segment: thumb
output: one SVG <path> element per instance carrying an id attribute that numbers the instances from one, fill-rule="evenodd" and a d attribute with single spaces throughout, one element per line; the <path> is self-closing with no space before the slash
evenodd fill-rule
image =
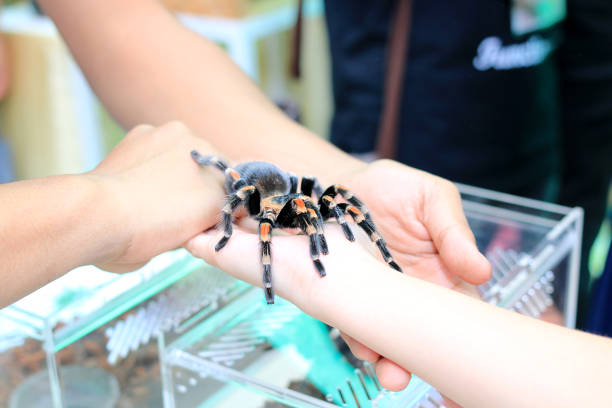
<path id="1" fill-rule="evenodd" d="M 460 195 L 456 187 L 444 179 L 426 194 L 424 209 L 424 223 L 430 234 L 443 262 L 450 271 L 469 283 L 474 284 L 481 284 L 487 281 L 491 275 L 491 267 L 488 261 L 479 251 L 476 245 L 475 239 L 463 212 Z"/>

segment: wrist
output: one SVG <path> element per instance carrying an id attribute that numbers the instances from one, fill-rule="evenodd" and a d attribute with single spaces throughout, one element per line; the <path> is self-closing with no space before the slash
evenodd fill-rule
<path id="1" fill-rule="evenodd" d="M 121 255 L 129 246 L 129 216 L 119 184 L 112 176 L 100 175 L 89 172 L 69 177 L 75 177 L 75 181 L 83 192 L 84 198 L 80 210 L 80 214 L 76 216 L 75 222 L 82 222 L 86 219 L 89 232 L 83 241 L 88 243 L 79 264 L 103 264 Z"/>
<path id="2" fill-rule="evenodd" d="M 357 311 L 361 305 L 370 304 L 368 298 L 372 296 L 377 287 L 384 287 L 389 275 L 398 273 L 390 269 L 362 248 L 356 249 L 347 246 L 360 246 L 359 242 L 341 242 L 348 248 L 339 248 L 335 245 L 330 245 L 330 255 L 322 259 L 328 274 L 323 278 L 318 277 L 309 270 L 299 274 L 300 282 L 294 286 L 307 289 L 299 291 L 292 301 L 308 314 L 316 318 L 342 330 L 348 321 L 361 314 Z"/>
<path id="3" fill-rule="evenodd" d="M 344 183 L 354 179 L 354 177 L 367 169 L 370 164 L 347 154 L 334 146 L 332 147 L 335 151 L 334 154 L 322 161 L 326 165 L 317 171 L 323 184 L 325 185 L 337 183 Z"/>

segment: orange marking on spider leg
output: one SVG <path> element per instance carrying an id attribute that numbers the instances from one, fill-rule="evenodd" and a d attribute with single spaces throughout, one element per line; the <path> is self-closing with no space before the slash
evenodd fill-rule
<path id="1" fill-rule="evenodd" d="M 311 208 L 308 208 L 308 212 L 309 212 L 311 218 L 317 218 L 317 216 L 315 210 Z"/>
<path id="2" fill-rule="evenodd" d="M 349 211 L 357 223 L 363 222 L 365 219 L 362 212 L 356 207 L 354 206 L 348 206 L 347 209 L 348 213 Z"/>
<path id="3" fill-rule="evenodd" d="M 339 193 L 347 200 L 349 200 L 353 198 L 354 196 L 355 195 L 344 186 L 342 185 L 336 185 L 336 188 Z"/>
<path id="4" fill-rule="evenodd" d="M 270 224 L 265 223 L 260 225 L 260 236 L 262 241 L 266 242 L 270 240 Z"/>
<path id="5" fill-rule="evenodd" d="M 355 215 L 362 215 L 362 213 L 357 207 L 353 206 L 349 206 L 347 207 L 347 211 L 348 211 Z"/>
<path id="6" fill-rule="evenodd" d="M 240 175 L 236 170 L 229 168 L 228 167 L 227 171 L 234 180 L 236 180 L 240 179 Z"/>
<path id="7" fill-rule="evenodd" d="M 295 199 L 294 201 L 297 207 L 297 212 L 299 213 L 303 213 L 307 211 L 304 201 L 301 199 Z"/>
<path id="8" fill-rule="evenodd" d="M 326 195 L 322 197 L 322 200 L 327 204 L 329 208 L 333 208 L 335 207 L 335 203 L 333 199 L 330 196 Z"/>

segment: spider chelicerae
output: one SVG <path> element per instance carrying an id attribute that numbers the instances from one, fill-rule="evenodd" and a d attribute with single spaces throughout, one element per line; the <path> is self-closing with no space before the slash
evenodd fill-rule
<path id="1" fill-rule="evenodd" d="M 263 281 L 266 300 L 268 304 L 274 303 L 274 295 L 271 270 L 271 237 L 273 228 L 297 228 L 307 235 L 310 241 L 310 255 L 316 269 L 322 278 L 327 274 L 319 256 L 328 254 L 328 248 L 323 229 L 323 222 L 333 217 L 340 225 L 347 239 L 351 241 L 356 240 L 345 218 L 346 213 L 365 231 L 371 241 L 375 243 L 387 264 L 401 273 L 401 269 L 394 260 L 373 221 L 365 204 L 351 192 L 340 184 L 334 184 L 323 191 L 315 177 L 302 177 L 298 190 L 298 177 L 283 171 L 271 163 L 256 161 L 242 163 L 232 168 L 222 159 L 216 156 L 203 156 L 194 149 L 190 155 L 201 166 L 213 166 L 225 173 L 225 190 L 228 195 L 222 211 L 224 235 L 215 246 L 216 251 L 222 249 L 227 243 L 232 234 L 233 215 L 240 207 L 245 206 L 250 216 L 259 221 L 259 234 L 261 245 L 261 262 L 263 266 Z M 335 199 L 339 194 L 346 202 L 337 203 Z"/>

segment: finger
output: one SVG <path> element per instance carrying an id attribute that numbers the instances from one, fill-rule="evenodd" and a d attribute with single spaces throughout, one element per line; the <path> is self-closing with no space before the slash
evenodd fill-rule
<path id="1" fill-rule="evenodd" d="M 155 127 L 151 125 L 147 124 L 140 124 L 131 129 L 126 135 L 126 137 L 134 137 L 138 135 L 149 133 L 155 130 Z"/>
<path id="2" fill-rule="evenodd" d="M 234 227 L 233 233 L 226 246 L 221 251 L 215 251 L 215 247 L 222 234 L 216 230 L 210 230 L 204 233 L 198 235 L 190 240 L 185 244 L 185 248 L 195 256 L 202 258 L 208 263 L 215 266 L 239 279 L 255 285 L 262 286 L 258 279 L 260 270 L 258 250 L 259 242 L 258 237 L 254 234 L 244 233 L 241 229 Z"/>
<path id="3" fill-rule="evenodd" d="M 411 379 L 411 373 L 407 371 L 392 361 L 383 357 L 379 361 L 375 363 L 376 372 L 379 382 L 383 388 L 392 391 L 400 391 L 407 387 Z"/>
<path id="4" fill-rule="evenodd" d="M 239 279 L 263 288 L 263 276 L 260 249 L 259 235 L 246 232 L 237 226 L 226 246 L 215 252 L 215 246 L 222 235 L 219 231 L 213 230 L 197 236 L 186 243 L 185 248 L 194 255 L 202 258 L 210 264 Z M 272 236 L 272 272 L 273 288 L 278 295 L 302 307 L 316 281 L 321 279 L 318 274 L 313 273 L 311 260 L 306 255 L 308 250 L 304 246 L 303 236 Z M 296 258 L 295 254 L 304 251 L 305 256 Z M 312 302 L 316 304 L 318 300 L 313 297 Z"/>
<path id="5" fill-rule="evenodd" d="M 456 187 L 448 181 L 441 179 L 426 192 L 423 219 L 425 224 L 444 263 L 450 271 L 471 284 L 481 284 L 487 281 L 491 275 L 491 268 L 489 262 L 479 251 L 476 245 L 475 239 L 463 212 L 460 195 Z"/>
<path id="6" fill-rule="evenodd" d="M 272 282 L 275 293 L 295 304 L 310 316 L 323 318 L 329 309 L 329 300 L 339 291 L 345 290 L 346 284 L 354 273 L 347 265 L 347 259 L 365 268 L 379 263 L 359 246 L 345 239 L 341 229 L 336 225 L 330 225 L 326 232 L 330 253 L 324 262 L 327 269 L 334 272 L 322 277 L 317 272 L 309 255 L 308 238 L 303 235 L 281 235 L 282 231 L 274 230 L 271 241 Z M 248 233 L 236 226 L 233 234 L 224 248 L 219 251 L 214 250 L 215 245 L 223 235 L 220 231 L 212 230 L 197 236 L 186 243 L 185 248 L 195 255 L 235 277 L 257 286 L 263 287 L 263 271 L 259 238 L 257 234 Z"/>
<path id="7" fill-rule="evenodd" d="M 149 261 L 142 261 L 144 262 L 126 263 L 116 263 L 96 264 L 95 266 L 101 269 L 109 272 L 118 273 L 126 273 L 135 271 L 145 266 Z"/>
<path id="8" fill-rule="evenodd" d="M 341 336 L 349 347 L 353 355 L 360 360 L 366 361 L 372 363 L 376 362 L 380 359 L 380 355 L 366 346 L 351 337 L 345 333 L 341 332 Z"/>
<path id="9" fill-rule="evenodd" d="M 143 124 L 137 126 L 130 130 L 120 142 L 113 149 L 102 162 L 99 163 L 95 170 L 97 172 L 114 172 L 129 168 L 141 162 L 142 158 L 146 157 L 147 149 L 134 149 L 135 146 L 139 146 L 142 138 L 151 134 L 155 129 L 152 125 Z M 125 152 L 127 151 L 132 152 L 129 154 L 122 154 L 119 152 Z"/>
<path id="10" fill-rule="evenodd" d="M 341 332 L 341 336 L 346 342 L 354 356 L 361 360 L 370 362 L 375 364 L 378 380 L 384 388 L 394 391 L 399 391 L 403 389 L 409 384 L 411 377 L 410 373 L 390 360 L 380 356 L 379 354 L 346 334 Z"/>

